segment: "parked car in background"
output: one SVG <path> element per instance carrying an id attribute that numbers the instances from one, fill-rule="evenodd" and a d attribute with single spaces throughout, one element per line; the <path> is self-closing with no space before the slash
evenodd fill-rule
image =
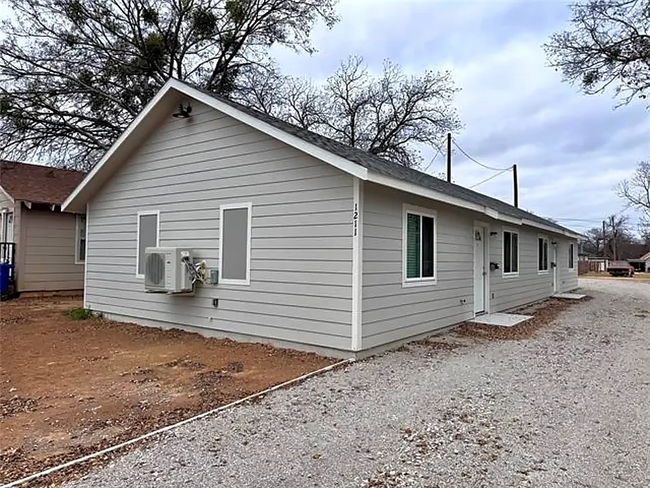
<path id="1" fill-rule="evenodd" d="M 612 276 L 617 276 L 634 277 L 634 268 L 629 262 L 625 261 L 612 261 L 607 268 L 607 272 Z"/>

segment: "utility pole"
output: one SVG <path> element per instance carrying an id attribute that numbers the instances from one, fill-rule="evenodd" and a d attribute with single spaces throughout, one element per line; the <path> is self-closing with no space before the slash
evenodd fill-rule
<path id="1" fill-rule="evenodd" d="M 605 256 L 606 252 L 606 222 L 604 219 L 602 223 L 603 243 L 603 257 L 607 257 Z"/>
<path id="2" fill-rule="evenodd" d="M 514 196 L 514 205 L 517 209 L 518 208 L 519 204 L 519 196 L 518 183 L 518 179 L 517 164 L 513 164 L 513 182 L 514 188 L 513 186 Z"/>
<path id="3" fill-rule="evenodd" d="M 447 181 L 451 183 L 452 179 L 451 180 L 452 162 L 452 137 L 451 133 L 448 133 L 447 136 Z"/>

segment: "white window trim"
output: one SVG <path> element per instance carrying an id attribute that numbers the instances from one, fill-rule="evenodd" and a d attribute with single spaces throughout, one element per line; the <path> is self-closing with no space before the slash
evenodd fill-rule
<path id="1" fill-rule="evenodd" d="M 230 285 L 250 286 L 251 258 L 252 226 L 252 202 L 246 202 L 244 203 L 233 203 L 220 205 L 219 210 L 219 284 Z M 247 245 L 246 276 L 245 280 L 228 279 L 224 279 L 222 270 L 223 256 L 223 221 L 224 223 L 223 216 L 224 210 L 241 209 L 245 207 L 248 211 L 247 215 L 248 219 Z"/>
<path id="2" fill-rule="evenodd" d="M 136 259 L 135 274 L 136 278 L 140 279 L 144 279 L 144 274 L 138 274 L 139 266 L 139 250 L 140 228 L 140 217 L 147 215 L 157 215 L 156 242 L 156 247 L 160 246 L 160 210 L 150 210 L 148 211 L 143 211 L 137 212 L 137 216 L 136 225 L 137 229 L 136 244 Z"/>
<path id="3" fill-rule="evenodd" d="M 571 271 L 575 271 L 576 267 L 576 261 L 577 261 L 575 253 L 575 243 L 569 243 L 568 249 L 569 255 L 569 264 L 573 264 L 573 267 L 569 266 L 568 269 Z M 571 254 L 572 256 L 573 254 L 572 259 L 571 258 Z"/>
<path id="4" fill-rule="evenodd" d="M 510 228 L 502 227 L 502 244 L 501 248 L 502 270 L 502 276 L 505 278 L 511 278 L 518 277 L 520 273 L 521 265 L 521 236 L 519 231 Z M 517 234 L 518 237 L 517 242 L 517 272 L 506 272 L 505 269 L 505 232 L 508 232 L 512 234 Z"/>
<path id="5" fill-rule="evenodd" d="M 8 211 L 7 207 L 0 210 L 0 242 L 4 242 L 5 240 L 5 225 L 6 215 Z"/>
<path id="6" fill-rule="evenodd" d="M 437 265 L 438 263 L 437 258 L 438 250 L 437 227 L 438 221 L 437 212 L 430 209 L 404 204 L 402 216 L 403 229 L 402 234 L 402 288 L 433 285 L 437 284 L 438 272 Z M 433 257 L 434 263 L 433 267 L 434 277 L 407 278 L 407 215 L 409 213 L 432 218 L 434 222 L 433 231 L 433 238 L 434 248 Z M 422 245 L 420 245 L 420 251 L 422 251 Z"/>
<path id="7" fill-rule="evenodd" d="M 536 254 L 537 256 L 537 269 L 538 275 L 545 275 L 549 274 L 551 267 L 551 263 L 550 259 L 551 255 L 551 248 L 550 250 L 551 243 L 549 237 L 546 235 L 539 234 L 537 238 L 536 244 L 537 250 Z M 540 270 L 539 267 L 540 256 L 539 243 L 539 239 L 544 239 L 547 243 L 546 250 L 547 248 L 547 260 L 546 258 L 547 266 L 547 270 Z"/>
<path id="8" fill-rule="evenodd" d="M 85 257 L 82 261 L 79 256 L 79 246 L 80 236 L 79 232 L 80 228 L 80 217 L 84 214 L 76 214 L 75 217 L 76 222 L 75 229 L 75 264 L 80 265 L 85 264 Z M 86 230 L 85 247 L 85 251 L 84 257 L 87 253 L 87 243 L 88 239 L 87 238 L 88 234 L 87 231 L 88 227 L 88 223 L 86 219 Z"/>

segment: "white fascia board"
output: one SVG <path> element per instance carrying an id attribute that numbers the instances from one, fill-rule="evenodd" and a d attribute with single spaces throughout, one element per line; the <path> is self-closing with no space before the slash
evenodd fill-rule
<path id="1" fill-rule="evenodd" d="M 158 103 L 169 91 L 172 87 L 175 80 L 170 79 L 136 117 L 127 128 L 113 144 L 100 160 L 66 199 L 61 206 L 62 211 L 67 211 L 69 207 L 91 180 L 100 172 L 103 167 L 111 158 L 117 150 L 136 128 Z"/>
<path id="2" fill-rule="evenodd" d="M 364 180 L 367 179 L 368 172 L 366 168 L 318 147 L 298 137 L 288 133 L 274 126 L 245 113 L 236 108 L 217 99 L 207 94 L 175 80 L 170 80 L 171 86 L 178 91 L 207 105 L 227 115 L 284 143 L 333 166 L 351 175 Z"/>
<path id="3" fill-rule="evenodd" d="M 0 191 L 13 203 L 15 203 L 15 201 L 13 197 L 0 186 Z"/>
<path id="4" fill-rule="evenodd" d="M 175 79 L 170 79 L 138 115 L 84 179 L 69 196 L 62 205 L 62 210 L 66 211 L 71 204 L 85 187 L 101 170 L 121 145 L 125 141 L 148 114 L 170 90 L 174 90 L 215 109 L 286 144 L 327 163 L 349 174 L 365 180 L 368 172 L 366 168 L 331 153 L 243 112 L 238 109 Z"/>
<path id="5" fill-rule="evenodd" d="M 523 219 L 514 217 L 503 214 L 499 214 L 498 220 L 509 223 L 514 225 L 521 226 L 523 225 Z"/>
<path id="6" fill-rule="evenodd" d="M 519 226 L 524 225 L 563 235 L 574 238 L 578 238 L 579 234 L 568 232 L 529 220 L 510 216 L 501 213 L 487 206 L 476 204 L 457 197 L 451 196 L 442 192 L 426 188 L 419 185 L 403 181 L 398 179 L 373 172 L 369 172 L 367 180 L 375 183 L 409 193 L 442 202 L 454 206 L 477 212 L 488 216 L 496 220 Z"/>
<path id="7" fill-rule="evenodd" d="M 434 190 L 430 189 L 392 177 L 369 171 L 367 180 L 371 182 L 399 190 L 459 207 L 485 214 L 490 210 L 483 206 Z"/>
<path id="8" fill-rule="evenodd" d="M 523 225 L 534 227 L 556 234 L 558 234 L 577 239 L 583 236 L 579 234 L 574 232 L 560 230 L 544 224 L 539 223 L 524 219 L 523 221 Z"/>

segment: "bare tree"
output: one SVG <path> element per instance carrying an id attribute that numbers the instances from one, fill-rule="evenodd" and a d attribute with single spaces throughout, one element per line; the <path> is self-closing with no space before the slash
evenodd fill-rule
<path id="1" fill-rule="evenodd" d="M 593 254 L 597 256 L 604 253 L 605 241 L 605 237 L 602 229 L 597 227 L 589 230 L 585 233 L 585 240 L 583 244 L 583 250 L 587 253 Z"/>
<path id="2" fill-rule="evenodd" d="M 462 127 L 452 103 L 456 91 L 450 73 L 429 71 L 419 76 L 407 76 L 399 66 L 388 61 L 384 63 L 383 72 L 377 76 L 372 75 L 360 57 L 349 57 L 323 86 L 318 87 L 304 80 L 283 76 L 278 80 L 258 83 L 251 90 L 239 90 L 234 96 L 245 103 L 307 129 L 313 130 L 348 145 L 366 150 L 408 167 L 419 166 L 421 159 L 417 146 L 421 144 L 440 146 L 446 133 L 456 131 Z M 262 92 L 267 88 L 273 90 L 272 94 Z M 272 72 L 265 75 L 273 77 Z"/>
<path id="3" fill-rule="evenodd" d="M 14 16 L 0 25 L 0 146 L 5 157 L 43 157 L 55 163 L 87 168 L 91 166 L 171 76 L 219 94 L 228 95 L 238 88 L 242 75 L 269 66 L 267 55 L 269 46 L 278 44 L 310 53 L 314 51 L 309 39 L 310 29 L 320 19 L 330 26 L 338 20 L 333 9 L 337 0 L 111 0 L 8 0 Z"/>
<path id="4" fill-rule="evenodd" d="M 571 5 L 572 13 L 571 30 L 553 34 L 549 43 L 544 45 L 550 65 L 561 71 L 567 81 L 579 84 L 585 93 L 591 94 L 601 93 L 610 87 L 614 89 L 616 95 L 622 97 L 622 104 L 626 104 L 636 97 L 645 99 L 650 91 L 650 0 L 588 0 Z"/>
<path id="5" fill-rule="evenodd" d="M 624 180 L 617 186 L 618 195 L 626 201 L 631 206 L 637 209 L 641 215 L 639 225 L 639 230 L 640 234 L 645 235 L 650 234 L 650 161 L 641 161 L 632 178 L 628 180 Z"/>
<path id="6" fill-rule="evenodd" d="M 629 217 L 625 216 L 612 215 L 607 218 L 606 225 L 605 237 L 607 244 L 607 248 L 612 259 L 615 260 L 619 259 L 619 252 L 621 244 L 628 242 L 635 240 L 634 239 L 631 233 Z"/>

